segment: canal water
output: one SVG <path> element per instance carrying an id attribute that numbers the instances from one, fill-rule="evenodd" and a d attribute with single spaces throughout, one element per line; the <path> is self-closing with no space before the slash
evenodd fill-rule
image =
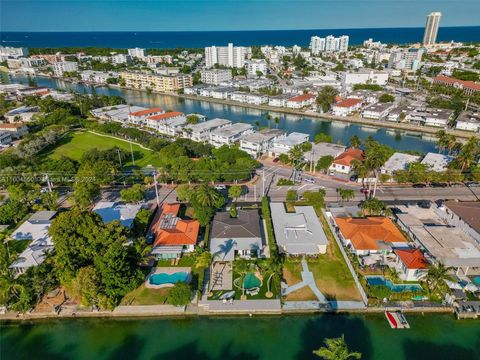
<path id="1" fill-rule="evenodd" d="M 461 360 L 480 359 L 480 321 L 470 320 L 455 320 L 452 314 L 406 315 L 411 327 L 407 330 L 392 330 L 382 314 L 371 315 L 319 315 L 276 317 L 210 317 L 175 319 L 79 319 L 47 320 L 38 322 L 4 323 L 0 325 L 0 359 L 154 359 L 170 360 L 196 359 L 216 360 L 231 359 L 284 360 L 295 359 L 302 360 L 319 358 L 312 355 L 312 351 L 322 346 L 325 338 L 344 336 L 351 350 L 360 351 L 363 355 L 362 359 L 414 360 L 441 359 Z"/>
<path id="2" fill-rule="evenodd" d="M 315 134 L 322 132 L 331 135 L 335 143 L 348 144 L 349 139 L 355 134 L 362 139 L 372 136 L 378 141 L 399 150 L 417 151 L 423 153 L 431 151 L 436 152 L 435 137 L 431 135 L 379 128 L 348 123 L 294 115 L 278 113 L 270 111 L 272 117 L 280 117 L 278 127 L 289 132 L 300 132 L 310 134 L 312 141 Z M 167 110 L 174 110 L 186 113 L 199 113 L 205 115 L 210 119 L 217 118 L 224 118 L 236 122 L 245 122 L 255 125 L 258 121 L 261 126 L 270 126 L 265 118 L 266 112 L 245 107 L 220 104 L 199 100 L 192 100 L 142 91 L 103 87 L 95 89 L 98 94 L 123 96 L 129 104 L 141 106 L 157 106 Z M 60 80 L 42 77 L 35 77 L 37 85 L 52 88 L 83 93 L 86 88 L 83 84 L 74 84 Z M 23 76 L 11 76 L 10 81 L 28 84 L 27 78 Z M 270 127 L 276 127 L 275 121 L 271 120 Z"/>

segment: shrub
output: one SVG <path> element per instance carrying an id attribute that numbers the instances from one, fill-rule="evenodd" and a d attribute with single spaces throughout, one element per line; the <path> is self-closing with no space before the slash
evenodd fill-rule
<path id="1" fill-rule="evenodd" d="M 191 301 L 192 291 L 189 285 L 183 282 L 177 282 L 170 291 L 168 295 L 167 301 L 170 305 L 179 306 L 183 306 L 187 305 Z"/>

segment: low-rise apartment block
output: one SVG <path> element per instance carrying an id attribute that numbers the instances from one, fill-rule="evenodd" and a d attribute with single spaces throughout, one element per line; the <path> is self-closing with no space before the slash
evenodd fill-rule
<path id="1" fill-rule="evenodd" d="M 162 75 L 150 74 L 139 72 L 120 72 L 120 77 L 124 79 L 127 87 L 144 90 L 148 89 L 159 92 L 175 92 L 186 87 L 192 86 L 192 75 L 186 74 Z"/>
<path id="2" fill-rule="evenodd" d="M 231 125 L 231 121 L 224 119 L 217 118 L 210 120 L 206 121 L 195 124 L 190 124 L 186 126 L 183 130 L 183 136 L 197 142 L 208 142 L 210 139 L 210 135 L 213 130 L 222 128 Z"/>
<path id="3" fill-rule="evenodd" d="M 230 146 L 239 141 L 242 135 L 253 133 L 253 126 L 249 124 L 243 123 L 235 123 L 228 126 L 223 127 L 214 129 L 210 134 L 210 144 L 218 148 L 224 145 Z"/>

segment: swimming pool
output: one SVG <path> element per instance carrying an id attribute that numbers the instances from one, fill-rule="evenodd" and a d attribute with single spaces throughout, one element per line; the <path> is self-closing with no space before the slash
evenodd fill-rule
<path id="1" fill-rule="evenodd" d="M 368 285 L 375 286 L 384 286 L 388 287 L 391 291 L 396 292 L 404 292 L 408 291 L 415 292 L 421 292 L 423 291 L 422 287 L 418 284 L 393 284 L 390 280 L 386 279 L 382 276 L 365 276 Z"/>
<path id="2" fill-rule="evenodd" d="M 480 276 L 475 276 L 477 277 L 474 277 L 472 281 L 473 281 L 474 284 L 480 286 Z"/>
<path id="3" fill-rule="evenodd" d="M 256 287 L 260 287 L 261 285 L 261 280 L 256 277 L 254 273 L 248 273 L 245 275 L 244 282 L 244 289 L 248 290 Z"/>
<path id="4" fill-rule="evenodd" d="M 188 282 L 189 274 L 186 272 L 178 272 L 170 274 L 164 273 L 160 273 L 152 274 L 149 278 L 149 282 L 151 285 L 155 285 L 174 284 L 178 282 Z"/>

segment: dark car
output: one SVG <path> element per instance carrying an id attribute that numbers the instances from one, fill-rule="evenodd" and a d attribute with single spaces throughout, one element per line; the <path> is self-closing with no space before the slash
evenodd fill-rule
<path id="1" fill-rule="evenodd" d="M 353 175 L 349 177 L 350 181 L 354 182 L 358 180 L 358 176 L 357 175 Z"/>
<path id="2" fill-rule="evenodd" d="M 422 183 L 416 183 L 411 186 L 414 188 L 425 188 L 426 186 L 426 184 Z"/>
<path id="3" fill-rule="evenodd" d="M 433 187 L 437 187 L 436 188 L 440 187 L 444 188 L 448 186 L 448 184 L 447 183 L 437 182 L 433 182 L 435 183 L 431 183 L 432 188 Z"/>
<path id="4" fill-rule="evenodd" d="M 279 158 L 274 158 L 273 161 L 275 163 L 277 163 L 279 160 Z"/>
<path id="5" fill-rule="evenodd" d="M 431 205 L 431 202 L 426 200 L 419 201 L 417 205 L 421 208 L 426 209 L 430 209 Z"/>

